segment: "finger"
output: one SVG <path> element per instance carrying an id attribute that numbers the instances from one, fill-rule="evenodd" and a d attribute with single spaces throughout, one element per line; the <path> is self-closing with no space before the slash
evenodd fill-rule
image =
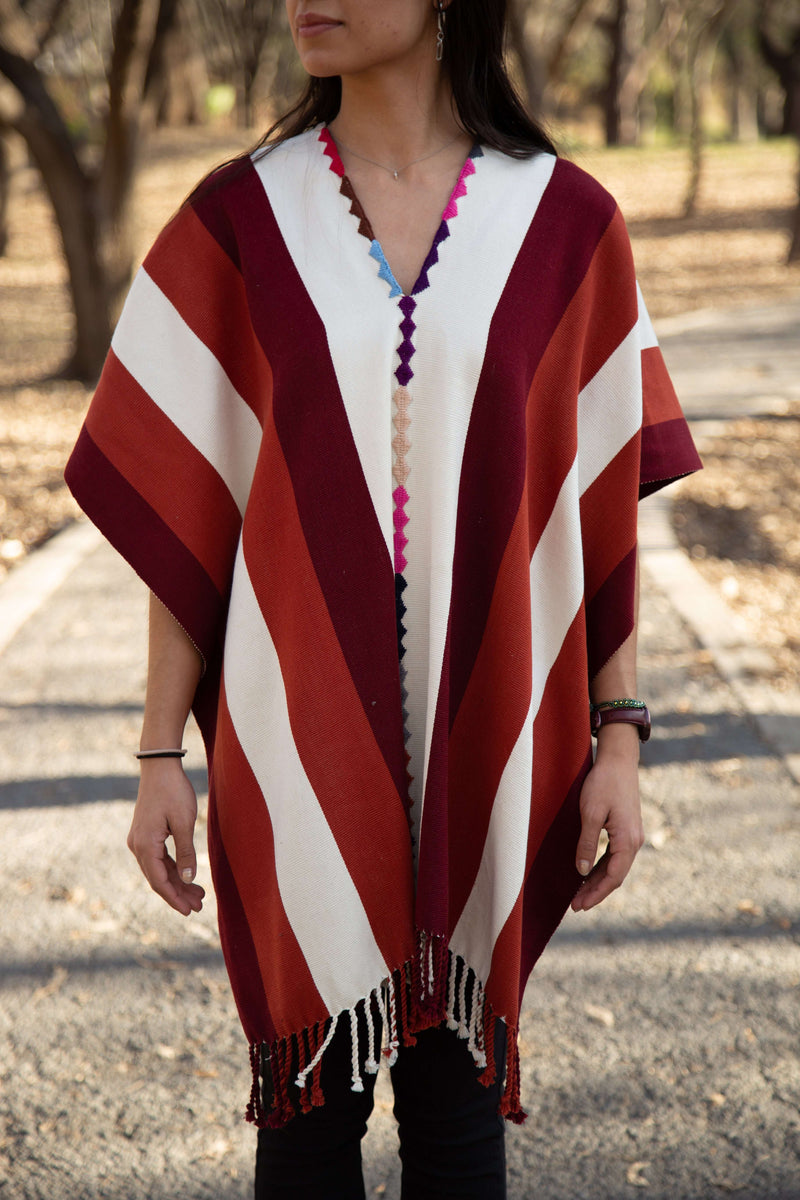
<path id="1" fill-rule="evenodd" d="M 635 853 L 624 851 L 613 852 L 609 850 L 602 857 L 574 899 L 572 905 L 574 911 L 586 911 L 598 905 L 621 886 L 631 867 Z"/>
<path id="2" fill-rule="evenodd" d="M 606 814 L 602 814 L 600 810 L 587 808 L 582 815 L 582 825 L 576 853 L 576 866 L 579 873 L 585 877 L 589 875 L 596 858 L 600 834 L 603 827 Z"/>
<path id="3" fill-rule="evenodd" d="M 176 865 L 168 853 L 165 844 L 161 839 L 139 841 L 134 836 L 132 848 L 143 874 L 152 890 L 174 909 L 186 917 L 192 911 L 200 911 L 203 891 L 195 885 L 184 885 L 180 879 Z M 193 887 L 196 891 L 188 891 Z"/>
<path id="4" fill-rule="evenodd" d="M 194 822 L 192 821 L 171 828 L 175 851 L 175 861 L 178 873 L 182 882 L 189 884 L 194 880 L 197 869 L 196 856 L 193 841 Z"/>
<path id="5" fill-rule="evenodd" d="M 189 911 L 200 912 L 205 894 L 204 890 L 199 884 L 185 882 L 180 878 L 177 867 L 173 860 L 167 855 L 166 860 L 168 879 L 168 884 L 172 889 L 175 901 L 172 906 L 177 908 L 185 915 L 189 915 L 184 906 L 188 905 Z"/>

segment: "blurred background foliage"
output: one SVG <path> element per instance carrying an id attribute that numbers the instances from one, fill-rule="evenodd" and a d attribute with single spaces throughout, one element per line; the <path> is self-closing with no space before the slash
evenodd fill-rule
<path id="1" fill-rule="evenodd" d="M 39 172 L 56 221 L 67 267 L 76 338 L 65 375 L 90 381 L 99 371 L 136 257 L 131 232 L 131 194 L 143 143 L 155 127 L 219 125 L 262 131 L 298 91 L 299 78 L 282 0 L 0 0 L 0 254 L 6 242 L 10 137 L 18 136 Z M 509 57 L 520 89 L 566 149 L 600 141 L 609 146 L 685 144 L 687 148 L 683 215 L 695 213 L 708 140 L 752 141 L 784 135 L 800 140 L 800 0 L 513 0 Z M 800 258 L 800 195 L 790 236 L 789 261 Z"/>

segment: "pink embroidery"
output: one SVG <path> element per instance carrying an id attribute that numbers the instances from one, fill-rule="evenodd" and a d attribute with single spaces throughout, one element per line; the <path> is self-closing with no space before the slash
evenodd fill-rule
<path id="1" fill-rule="evenodd" d="M 449 201 L 442 215 L 442 220 L 450 220 L 458 215 L 457 201 L 466 195 L 467 191 L 466 184 L 466 179 L 475 173 L 475 166 L 472 158 L 468 157 L 465 162 Z"/>

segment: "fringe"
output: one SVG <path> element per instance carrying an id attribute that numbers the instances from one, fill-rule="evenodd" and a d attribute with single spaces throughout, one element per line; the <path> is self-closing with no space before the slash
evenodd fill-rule
<path id="1" fill-rule="evenodd" d="M 362 1073 L 376 1074 L 382 1062 L 394 1066 L 400 1046 L 414 1046 L 418 1032 L 443 1023 L 467 1043 L 484 1087 L 496 1082 L 495 1040 L 496 1024 L 501 1018 L 491 1010 L 483 985 L 475 971 L 450 950 L 443 936 L 420 933 L 418 952 L 352 1008 L 271 1043 L 253 1042 L 250 1046 L 252 1085 L 245 1119 L 260 1127 L 280 1128 L 299 1112 L 308 1113 L 326 1103 L 321 1086 L 321 1062 L 338 1028 L 340 1017 L 349 1017 L 353 1092 L 364 1092 Z M 517 1029 L 507 1025 L 505 1085 L 498 1112 L 509 1121 L 519 1124 L 527 1117 L 520 1104 L 520 1067 Z M 272 1108 L 266 1112 L 261 1082 L 262 1064 L 269 1062 L 273 1094 Z M 383 1047 L 376 1045 L 375 1015 L 382 1019 Z"/>

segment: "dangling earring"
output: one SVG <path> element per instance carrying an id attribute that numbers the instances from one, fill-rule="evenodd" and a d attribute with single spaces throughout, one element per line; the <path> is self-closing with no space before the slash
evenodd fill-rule
<path id="1" fill-rule="evenodd" d="M 436 61 L 441 62 L 443 57 L 445 24 L 446 15 L 443 0 L 437 0 L 437 25 L 436 48 Z"/>

